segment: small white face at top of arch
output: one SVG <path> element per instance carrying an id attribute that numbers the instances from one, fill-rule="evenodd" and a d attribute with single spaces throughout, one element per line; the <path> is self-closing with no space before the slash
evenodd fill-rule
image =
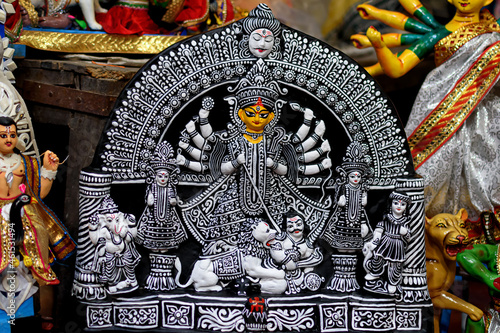
<path id="1" fill-rule="evenodd" d="M 250 52 L 255 56 L 259 58 L 263 58 L 267 56 L 272 50 L 274 43 L 275 38 L 272 31 L 268 29 L 263 28 L 261 29 L 256 29 L 250 34 L 249 45 Z"/>

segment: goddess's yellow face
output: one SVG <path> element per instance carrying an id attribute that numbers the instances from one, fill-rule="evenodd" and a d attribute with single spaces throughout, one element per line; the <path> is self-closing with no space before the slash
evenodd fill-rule
<path id="1" fill-rule="evenodd" d="M 245 124 L 247 128 L 247 131 L 255 133 L 262 133 L 265 127 L 274 117 L 274 113 L 270 112 L 264 107 L 260 105 L 256 105 L 248 107 L 239 110 L 238 115 Z"/>
<path id="2" fill-rule="evenodd" d="M 448 0 L 449 3 L 456 7 L 457 10 L 462 13 L 466 14 L 470 14 L 479 13 L 482 8 L 483 7 L 488 5 L 493 1 L 491 0 Z"/>

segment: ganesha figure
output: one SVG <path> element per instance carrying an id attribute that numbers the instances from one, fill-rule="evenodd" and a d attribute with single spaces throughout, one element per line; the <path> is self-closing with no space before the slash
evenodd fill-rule
<path id="1" fill-rule="evenodd" d="M 135 247 L 134 240 L 137 233 L 135 218 L 131 215 L 119 211 L 118 207 L 110 197 L 104 199 L 98 211 L 91 217 L 89 227 L 89 236 L 92 243 L 96 246 L 93 267 L 94 271 L 98 273 L 99 279 L 103 284 L 107 286 L 107 291 L 111 294 L 118 294 L 132 291 L 138 288 L 138 285 L 134 270 L 140 260 L 140 256 Z"/>
<path id="2" fill-rule="evenodd" d="M 155 155 L 151 163 L 152 167 L 150 176 L 147 180 L 148 186 L 146 198 L 146 208 L 138 223 L 138 229 L 137 242 L 156 252 L 165 252 L 176 247 L 186 239 L 187 235 L 182 225 L 179 217 L 174 208 L 177 203 L 177 195 L 175 186 L 178 182 L 176 174 L 180 173 L 173 157 L 173 148 L 168 142 L 164 142 L 156 148 Z"/>

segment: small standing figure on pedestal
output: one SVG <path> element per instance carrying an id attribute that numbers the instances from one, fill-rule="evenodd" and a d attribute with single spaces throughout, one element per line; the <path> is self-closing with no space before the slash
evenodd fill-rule
<path id="1" fill-rule="evenodd" d="M 135 217 L 129 214 L 125 214 L 119 211 L 117 206 L 112 199 L 108 196 L 103 201 L 98 211 L 91 216 L 89 226 L 89 236 L 91 241 L 96 247 L 93 266 L 93 270 L 98 273 L 100 282 L 106 285 L 107 289 L 110 294 L 116 294 L 129 292 L 138 288 L 138 284 L 136 278 L 134 269 L 138 264 L 140 259 L 140 255 L 135 247 L 134 241 L 137 231 Z"/>
<path id="2" fill-rule="evenodd" d="M 336 207 L 331 218 L 328 222 L 321 237 L 329 243 L 340 254 L 332 254 L 332 260 L 336 271 L 327 289 L 343 292 L 350 292 L 360 288 L 356 280 L 355 271 L 357 259 L 356 253 L 362 249 L 365 241 L 371 236 L 371 230 L 364 207 L 367 203 L 367 199 L 369 168 L 365 160 L 363 148 L 359 142 L 354 141 L 348 146 L 344 162 L 337 169 L 340 175 L 335 184 Z"/>
<path id="3" fill-rule="evenodd" d="M 411 236 L 409 228 L 409 220 L 407 212 L 407 207 L 411 204 L 411 199 L 406 193 L 394 191 L 389 196 L 389 213 L 385 214 L 383 220 L 378 223 L 375 229 L 373 240 L 366 243 L 363 251 L 365 255 L 364 266 L 367 273 L 365 277 L 366 280 L 365 289 L 373 292 L 392 295 L 401 294 L 400 284 L 402 279 L 402 273 L 403 263 L 405 259 L 405 250 Z M 387 281 L 384 281 L 382 277 L 387 267 Z"/>
<path id="4" fill-rule="evenodd" d="M 146 192 L 146 207 L 138 223 L 137 243 L 151 250 L 150 256 L 151 270 L 146 283 L 146 288 L 152 290 L 171 290 L 177 288 L 172 275 L 172 271 L 176 255 L 164 254 L 169 250 L 175 249 L 188 238 L 175 207 L 177 203 L 177 192 L 175 187 L 178 182 L 179 169 L 174 158 L 174 151 L 171 145 L 166 141 L 158 145 L 150 164 L 152 170 L 146 181 L 149 185 Z"/>

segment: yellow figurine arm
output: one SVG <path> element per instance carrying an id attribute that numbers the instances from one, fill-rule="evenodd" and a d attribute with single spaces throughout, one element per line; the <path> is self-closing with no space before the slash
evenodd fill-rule
<path id="1" fill-rule="evenodd" d="M 384 72 L 380 64 L 381 63 L 377 63 L 377 64 L 370 66 L 364 68 L 370 75 L 374 77 L 377 76 L 384 74 Z"/>
<path id="2" fill-rule="evenodd" d="M 369 47 L 373 47 L 370 41 L 366 35 L 359 34 L 355 34 L 351 36 L 351 40 L 356 48 L 361 49 Z M 395 33 L 388 33 L 390 34 L 386 34 L 382 35 L 382 38 L 387 47 L 391 48 L 392 47 L 402 46 L 401 45 L 401 34 Z"/>
<path id="3" fill-rule="evenodd" d="M 374 48 L 381 67 L 386 75 L 393 78 L 399 78 L 405 74 L 413 68 L 421 61 L 415 53 L 410 50 L 405 50 L 402 54 L 398 56 L 392 53 L 392 51 L 387 47 L 380 34 L 375 28 L 372 27 L 367 30 L 367 36 Z"/>
<path id="4" fill-rule="evenodd" d="M 415 11 L 416 11 L 423 6 L 419 0 L 399 0 L 400 3 L 406 11 L 412 15 L 413 15 Z"/>
<path id="5" fill-rule="evenodd" d="M 377 20 L 387 25 L 400 30 L 404 30 L 405 24 L 409 17 L 399 12 L 390 11 L 377 8 L 371 5 L 363 4 L 356 7 L 360 15 L 363 19 L 372 20 Z"/>

